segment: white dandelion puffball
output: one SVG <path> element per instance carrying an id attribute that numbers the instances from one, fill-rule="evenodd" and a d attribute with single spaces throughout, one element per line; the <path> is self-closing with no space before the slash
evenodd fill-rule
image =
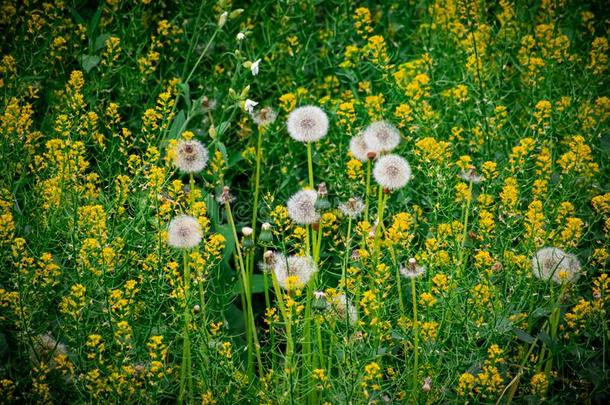
<path id="1" fill-rule="evenodd" d="M 353 156 L 357 159 L 362 162 L 366 162 L 369 158 L 369 154 L 372 152 L 376 154 L 376 153 L 373 149 L 369 147 L 365 141 L 364 136 L 361 134 L 351 138 L 350 143 L 350 151 Z"/>
<path id="2" fill-rule="evenodd" d="M 288 200 L 287 205 L 288 214 L 293 221 L 298 224 L 303 225 L 313 224 L 318 222 L 320 218 L 320 214 L 316 210 L 315 206 L 318 194 L 315 190 L 305 189 L 296 193 Z"/>
<path id="3" fill-rule="evenodd" d="M 288 289 L 291 287 L 302 288 L 309 282 L 312 277 L 318 270 L 311 256 L 291 256 L 287 258 L 283 255 L 276 252 L 273 263 L 273 271 L 280 287 L 284 289 Z M 292 281 L 294 283 L 289 283 L 288 278 L 295 277 Z"/>
<path id="4" fill-rule="evenodd" d="M 275 120 L 277 116 L 277 112 L 270 107 L 265 107 L 261 109 L 250 114 L 255 124 L 265 126 L 272 124 Z"/>
<path id="5" fill-rule="evenodd" d="M 170 221 L 168 229 L 168 244 L 175 248 L 192 248 L 198 245 L 202 239 L 202 232 L 201 227 L 196 218 L 186 215 L 179 215 Z"/>
<path id="6" fill-rule="evenodd" d="M 371 149 L 377 152 L 388 152 L 397 147 L 401 139 L 399 131 L 392 125 L 384 121 L 378 121 L 369 125 L 363 132 L 363 138 L 367 146 Z"/>
<path id="7" fill-rule="evenodd" d="M 338 206 L 339 209 L 344 215 L 353 219 L 360 215 L 365 209 L 365 205 L 361 198 L 357 197 L 351 197 L 347 202 L 343 203 Z"/>
<path id="8" fill-rule="evenodd" d="M 333 312 L 341 319 L 345 321 L 347 316 L 347 320 L 351 326 L 356 322 L 357 318 L 357 312 L 356 307 L 352 304 L 351 300 L 348 299 L 345 294 L 340 294 L 331 299 L 329 305 L 330 303 L 329 309 Z"/>
<path id="9" fill-rule="evenodd" d="M 377 160 L 373 170 L 373 176 L 378 184 L 385 189 L 392 190 L 396 190 L 405 186 L 411 178 L 411 169 L 407 160 L 397 155 L 392 154 L 390 155 L 383 156 Z"/>
<path id="10" fill-rule="evenodd" d="M 418 265 L 416 260 L 412 257 L 408 262 L 407 266 L 401 266 L 399 270 L 401 275 L 406 278 L 409 279 L 417 278 L 425 274 L 425 267 Z"/>
<path id="11" fill-rule="evenodd" d="M 208 151 L 200 141 L 190 139 L 192 140 L 182 140 L 178 142 L 175 148 L 173 159 L 174 165 L 180 170 L 186 173 L 195 173 L 199 172 L 205 168 L 207 164 L 209 156 Z"/>
<path id="12" fill-rule="evenodd" d="M 559 284 L 574 282 L 579 278 L 581 265 L 578 259 L 575 255 L 567 253 L 558 248 L 552 247 L 544 247 L 536 252 L 532 259 L 532 267 L 533 273 L 536 277 L 546 281 L 552 280 Z"/>
<path id="13" fill-rule="evenodd" d="M 319 140 L 327 134 L 329 126 L 329 122 L 327 114 L 321 109 L 315 106 L 303 106 L 294 110 L 289 114 L 287 122 L 287 129 L 291 137 L 297 141 L 302 142 L 314 142 Z"/>

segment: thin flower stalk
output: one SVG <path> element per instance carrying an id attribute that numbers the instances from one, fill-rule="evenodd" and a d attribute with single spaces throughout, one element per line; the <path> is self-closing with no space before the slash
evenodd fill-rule
<path id="1" fill-rule="evenodd" d="M 254 349 L 258 364 L 259 374 L 262 375 L 263 371 L 262 361 L 260 353 L 260 347 L 255 326 L 252 304 L 252 300 L 249 280 L 247 276 L 246 270 L 237 232 L 232 213 L 229 201 L 225 201 L 225 208 L 228 220 L 231 227 L 236 246 L 236 248 L 238 259 L 238 265 L 241 275 L 242 287 L 244 291 L 246 302 L 247 322 L 250 332 L 253 343 Z M 250 363 L 248 367 L 249 372 L 253 371 Z M 248 352 L 252 351 L 252 347 L 248 346 Z"/>

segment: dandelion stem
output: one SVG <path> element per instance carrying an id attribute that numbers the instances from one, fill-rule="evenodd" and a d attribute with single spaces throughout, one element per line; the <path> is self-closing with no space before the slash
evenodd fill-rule
<path id="1" fill-rule="evenodd" d="M 458 258 L 457 276 L 459 277 L 462 273 L 462 271 L 465 267 L 465 261 L 464 257 L 465 245 L 468 234 L 467 232 L 468 228 L 469 218 L 469 214 L 472 197 L 473 182 L 471 181 L 469 185 L 469 191 L 464 214 L 462 238 L 461 238 L 459 251 Z"/>
<path id="2" fill-rule="evenodd" d="M 250 328 L 250 332 L 253 340 L 253 344 L 258 364 L 259 375 L 263 375 L 263 370 L 262 361 L 260 353 L 260 347 L 255 326 L 252 304 L 252 300 L 249 280 L 247 276 L 240 245 L 234 220 L 229 202 L 225 202 L 225 208 L 228 220 L 232 230 L 237 252 L 238 260 L 238 267 L 240 268 L 242 284 L 246 299 L 246 307 L 248 322 Z M 252 347 L 248 347 L 248 351 L 252 351 Z M 251 364 L 248 369 L 251 373 Z"/>
<path id="3" fill-rule="evenodd" d="M 415 277 L 411 277 L 411 289 L 413 312 L 413 324 L 414 346 L 414 360 L 412 380 L 412 390 L 414 398 L 414 403 L 417 403 L 418 393 L 417 387 L 418 375 L 418 360 L 419 350 L 418 346 L 419 342 L 419 328 L 417 310 L 416 282 Z"/>
<path id="4" fill-rule="evenodd" d="M 188 250 L 185 249 L 183 253 L 184 279 L 183 277 L 184 291 L 184 321 L 183 344 L 183 350 L 181 370 L 180 390 L 179 397 L 179 403 L 183 403 L 185 396 L 188 404 L 192 397 L 193 387 L 191 371 L 191 358 L 189 329 L 190 319 L 189 294 L 190 294 L 190 270 L 189 265 Z M 186 391 L 188 385 L 188 395 Z"/>
<path id="5" fill-rule="evenodd" d="M 384 201 L 385 200 L 383 188 L 380 185 L 378 188 L 378 215 L 374 238 L 374 264 L 378 266 L 381 247 L 380 246 L 380 241 L 383 218 L 385 206 Z"/>
<path id="6" fill-rule="evenodd" d="M 308 170 L 309 188 L 314 189 L 313 165 L 312 156 L 312 144 L 311 142 L 307 142 L 307 150 L 308 166 Z"/>
<path id="7" fill-rule="evenodd" d="M 369 199 L 370 194 L 371 172 L 371 168 L 372 164 L 370 159 L 367 160 L 367 165 L 365 193 L 365 203 L 364 220 L 368 222 L 369 214 L 369 204 L 370 206 Z"/>

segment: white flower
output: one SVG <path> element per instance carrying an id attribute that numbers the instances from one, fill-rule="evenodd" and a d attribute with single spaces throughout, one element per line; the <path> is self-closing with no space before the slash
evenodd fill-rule
<path id="1" fill-rule="evenodd" d="M 361 214 L 365 210 L 365 205 L 361 198 L 357 197 L 352 197 L 347 202 L 339 204 L 339 210 L 346 216 L 353 218 L 355 218 Z"/>
<path id="2" fill-rule="evenodd" d="M 304 287 L 318 270 L 311 256 L 291 256 L 287 258 L 283 254 L 276 253 L 274 258 L 273 271 L 280 287 L 284 289 L 290 289 L 290 287 L 300 288 Z M 296 279 L 291 280 L 294 284 L 288 282 L 288 277 L 295 277 Z"/>
<path id="3" fill-rule="evenodd" d="M 394 126 L 384 121 L 378 121 L 371 124 L 364 130 L 363 135 L 364 140 L 369 149 L 379 152 L 388 152 L 393 150 L 400 142 L 400 133 Z"/>
<path id="4" fill-rule="evenodd" d="M 240 41 L 244 40 L 245 38 L 245 34 L 243 32 L 239 32 L 236 37 L 237 40 Z"/>
<path id="5" fill-rule="evenodd" d="M 363 162 L 366 162 L 371 154 L 376 155 L 376 151 L 370 148 L 365 141 L 363 134 L 360 134 L 351 138 L 350 143 L 350 151 L 353 156 L 357 159 Z"/>
<path id="6" fill-rule="evenodd" d="M 574 282 L 579 278 L 581 265 L 578 259 L 575 255 L 567 253 L 558 248 L 552 247 L 544 247 L 536 252 L 532 260 L 532 269 L 534 276 L 546 281 L 552 280 L 559 284 Z"/>
<path id="7" fill-rule="evenodd" d="M 325 112 L 317 106 L 303 106 L 292 111 L 289 116 L 287 122 L 287 129 L 291 137 L 296 140 L 302 142 L 315 142 L 322 138 L 327 134 L 329 126 L 328 118 Z"/>
<path id="8" fill-rule="evenodd" d="M 317 194 L 316 190 L 304 189 L 294 194 L 287 202 L 287 209 L 290 217 L 296 224 L 304 225 L 317 223 L 320 217 L 319 213 L 316 210 L 315 206 L 317 198 Z"/>
<path id="9" fill-rule="evenodd" d="M 186 173 L 198 173 L 206 167 L 208 160 L 208 152 L 201 142 L 192 139 L 190 140 L 180 140 L 174 149 L 173 162 L 176 167 Z"/>
<path id="10" fill-rule="evenodd" d="M 168 229 L 168 244 L 175 248 L 192 248 L 198 245 L 202 239 L 202 232 L 201 227 L 196 218 L 186 215 L 180 215 L 171 220 Z"/>
<path id="11" fill-rule="evenodd" d="M 409 163 L 403 158 L 397 155 L 392 154 L 390 155 L 383 156 L 377 160 L 373 170 L 373 176 L 378 184 L 385 189 L 392 190 L 400 189 L 406 185 L 411 178 L 411 169 Z"/>
<path id="12" fill-rule="evenodd" d="M 257 59 L 256 61 L 252 63 L 250 69 L 253 76 L 254 76 L 258 75 L 259 71 L 259 65 L 261 61 L 261 59 Z"/>
<path id="13" fill-rule="evenodd" d="M 253 113 L 254 109 L 259 103 L 250 99 L 246 99 L 244 103 L 244 107 L 245 111 L 251 114 Z"/>
<path id="14" fill-rule="evenodd" d="M 219 28 L 222 28 L 226 23 L 228 15 L 228 14 L 227 10 L 220 15 L 220 16 L 218 20 L 218 24 Z"/>

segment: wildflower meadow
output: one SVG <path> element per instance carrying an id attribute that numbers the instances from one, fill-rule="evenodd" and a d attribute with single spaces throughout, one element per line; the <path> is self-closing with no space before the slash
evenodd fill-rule
<path id="1" fill-rule="evenodd" d="M 0 403 L 153 404 L 521 404 L 607 404 L 610 400 L 609 322 L 610 298 L 610 83 L 609 66 L 610 8 L 606 1 L 546 0 L 406 0 L 402 1 L 286 0 L 42 0 L 0 0 Z"/>

